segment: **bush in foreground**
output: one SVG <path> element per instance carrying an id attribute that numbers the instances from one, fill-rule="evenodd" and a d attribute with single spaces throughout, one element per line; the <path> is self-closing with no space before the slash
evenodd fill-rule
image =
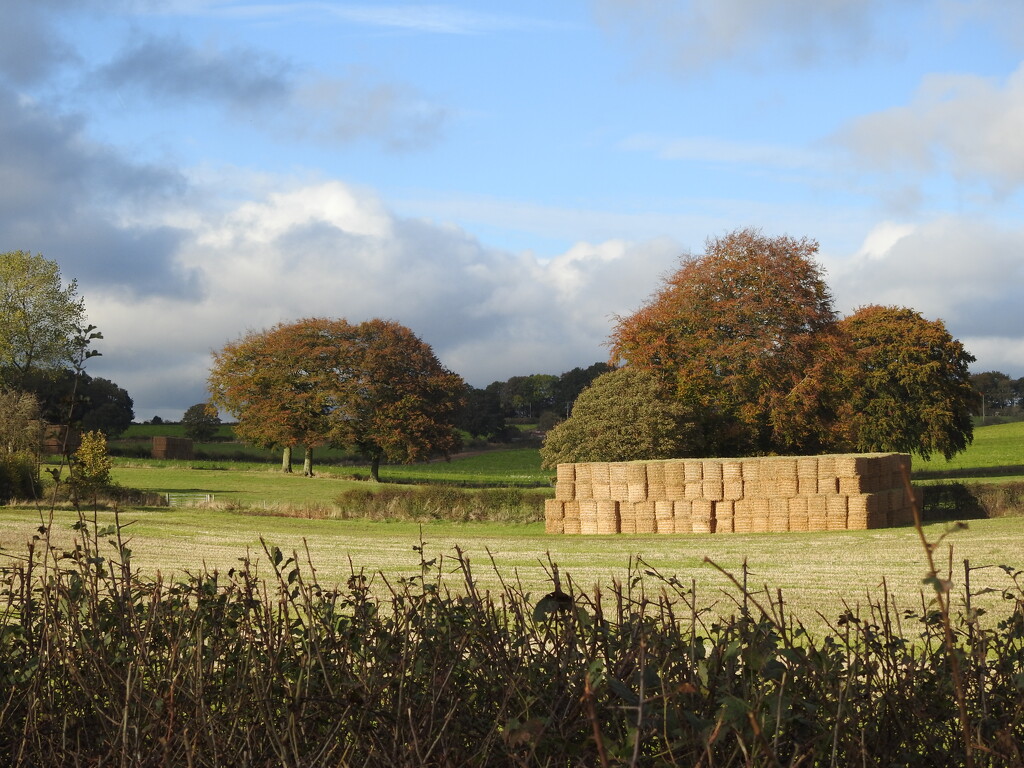
<path id="1" fill-rule="evenodd" d="M 1024 734 L 1024 601 L 1019 572 L 1008 570 L 1005 616 L 989 628 L 970 612 L 957 617 L 932 607 L 899 614 L 888 597 L 862 612 L 844 611 L 824 639 L 811 639 L 773 596 L 746 592 L 737 584 L 735 616 L 725 619 L 699 611 L 693 591 L 637 560 L 629 580 L 606 593 L 581 593 L 551 565 L 554 591 L 538 600 L 507 580 L 498 594 L 477 592 L 470 561 L 460 553 L 445 563 L 421 559 L 419 570 L 396 582 L 354 570 L 343 589 L 327 588 L 277 548 L 267 547 L 269 581 L 248 558 L 226 573 L 203 571 L 178 581 L 144 578 L 134 571 L 118 525 L 100 531 L 82 520 L 78 544 L 67 553 L 48 546 L 45 526 L 23 556 L 11 558 L 2 571 L 0 614 L 0 751 L 7 765 L 232 766 L 531 766 L 1020 765 Z M 105 559 L 97 548 L 106 539 L 113 546 Z"/>

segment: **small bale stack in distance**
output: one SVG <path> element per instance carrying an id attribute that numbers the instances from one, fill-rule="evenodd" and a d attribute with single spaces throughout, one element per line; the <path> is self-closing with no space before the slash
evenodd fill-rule
<path id="1" fill-rule="evenodd" d="M 162 459 L 194 460 L 194 454 L 193 441 L 188 438 L 184 438 L 164 436 L 153 436 L 152 441 L 151 453 L 153 459 Z"/>
<path id="2" fill-rule="evenodd" d="M 867 529 L 912 524 L 914 504 L 920 505 L 919 491 L 909 488 L 910 456 L 905 454 L 842 454 L 802 457 L 764 457 L 733 459 L 681 459 L 639 462 L 595 462 L 558 465 L 554 500 L 545 505 L 546 531 L 553 533 L 746 533 Z"/>

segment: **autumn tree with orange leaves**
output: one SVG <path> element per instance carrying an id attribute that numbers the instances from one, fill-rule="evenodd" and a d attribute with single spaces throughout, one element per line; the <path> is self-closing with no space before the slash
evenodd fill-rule
<path id="1" fill-rule="evenodd" d="M 748 228 L 708 241 L 705 255 L 684 257 L 679 271 L 668 277 L 649 303 L 630 317 L 619 318 L 611 340 L 613 362 L 660 371 L 670 392 L 689 411 L 707 455 L 747 455 L 772 452 L 807 453 L 819 451 L 827 440 L 834 410 L 830 372 L 840 350 L 831 295 L 813 258 L 819 246 L 814 240 L 767 236 Z"/>
<path id="2" fill-rule="evenodd" d="M 378 480 L 381 461 L 412 462 L 455 451 L 460 443 L 452 423 L 462 403 L 465 386 L 462 378 L 442 367 L 430 347 L 409 329 L 393 321 L 375 319 L 355 325 L 343 319 L 312 318 L 245 335 L 216 354 L 208 381 L 214 404 L 238 416 L 237 434 L 249 443 L 284 449 L 283 467 L 288 468 L 291 448 L 301 446 L 306 449 L 305 473 L 312 474 L 312 448 L 323 444 L 357 451 L 369 460 L 374 480 Z"/>
<path id="3" fill-rule="evenodd" d="M 686 412 L 691 445 L 699 445 L 705 455 L 807 454 L 838 451 L 910 451 L 927 457 L 936 452 L 948 457 L 964 449 L 973 437 L 969 410 L 976 395 L 972 392 L 967 367 L 973 358 L 939 321 L 928 321 L 911 308 L 868 307 L 841 321 L 836 317 L 831 296 L 815 258 L 819 244 L 807 238 L 767 237 L 757 230 L 745 229 L 708 241 L 705 255 L 684 257 L 679 271 L 666 278 L 651 300 L 632 316 L 619 318 L 611 339 L 612 363 L 654 371 L 662 378 L 663 388 Z"/>

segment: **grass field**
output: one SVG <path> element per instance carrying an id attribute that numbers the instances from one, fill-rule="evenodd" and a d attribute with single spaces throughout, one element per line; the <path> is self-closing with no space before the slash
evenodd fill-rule
<path id="1" fill-rule="evenodd" d="M 1006 424 L 986 426 L 975 429 L 973 442 L 966 451 L 947 461 L 941 456 L 933 457 L 928 462 L 914 456 L 913 467 L 915 472 L 943 473 L 947 476 L 968 479 L 975 477 L 984 477 L 986 481 L 1001 480 L 1024 481 L 1024 421 Z"/>

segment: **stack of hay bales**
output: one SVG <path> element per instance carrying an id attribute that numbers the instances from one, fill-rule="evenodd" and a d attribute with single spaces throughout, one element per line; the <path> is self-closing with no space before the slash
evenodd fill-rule
<path id="1" fill-rule="evenodd" d="M 914 504 L 921 501 L 908 493 L 904 480 L 910 473 L 910 455 L 876 453 L 803 457 L 764 457 L 737 459 L 682 459 L 641 462 L 600 462 L 558 465 L 555 498 L 546 502 L 546 531 L 550 533 L 741 533 L 867 529 L 912 524 Z"/>
<path id="2" fill-rule="evenodd" d="M 151 451 L 152 458 L 165 459 L 193 460 L 194 456 L 193 442 L 191 439 L 165 436 L 154 436 Z"/>

